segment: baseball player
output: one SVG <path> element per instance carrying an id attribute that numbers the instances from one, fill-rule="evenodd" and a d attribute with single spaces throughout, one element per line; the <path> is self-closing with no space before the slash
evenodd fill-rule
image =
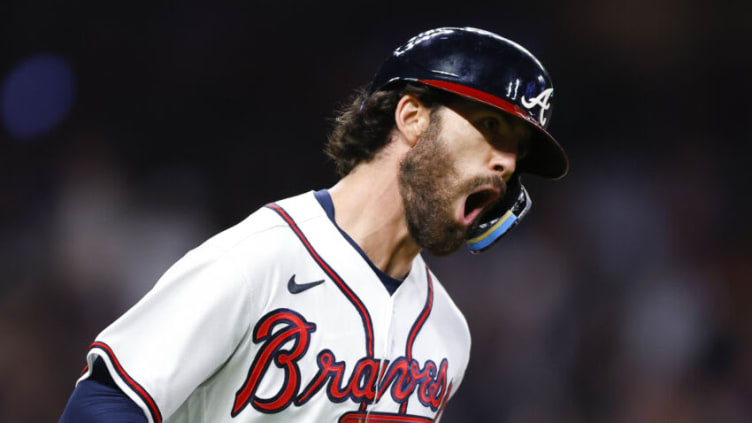
<path id="1" fill-rule="evenodd" d="M 470 336 L 466 321 L 419 253 L 423 249 L 442 256 L 466 244 L 473 253 L 486 250 L 526 214 L 532 202 L 520 181 L 521 172 L 556 179 L 568 171 L 567 155 L 545 129 L 550 119 L 554 95 L 551 79 L 538 60 L 522 47 L 493 33 L 473 28 L 439 28 L 419 34 L 395 50 L 354 102 L 340 114 L 325 150 L 343 177 L 335 186 L 267 204 L 240 223 L 214 236 L 176 262 L 141 301 L 99 334 L 88 350 L 86 366 L 60 422 L 336 422 L 421 423 L 438 421 L 448 401 L 460 386 L 469 358 Z"/>

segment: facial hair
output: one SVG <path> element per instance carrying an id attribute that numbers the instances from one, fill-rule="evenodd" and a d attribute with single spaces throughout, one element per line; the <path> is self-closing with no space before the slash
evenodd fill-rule
<path id="1" fill-rule="evenodd" d="M 477 187 L 488 184 L 498 187 L 504 192 L 505 185 L 502 177 L 474 177 L 460 181 L 451 156 L 446 147 L 448 141 L 440 137 L 441 125 L 438 114 L 433 114 L 428 128 L 424 134 L 407 154 L 400 165 L 399 179 L 400 191 L 406 216 L 409 233 L 418 245 L 436 256 L 447 255 L 459 249 L 480 222 L 479 218 L 471 225 L 466 227 L 459 223 L 454 204 L 458 199 L 469 194 Z"/>

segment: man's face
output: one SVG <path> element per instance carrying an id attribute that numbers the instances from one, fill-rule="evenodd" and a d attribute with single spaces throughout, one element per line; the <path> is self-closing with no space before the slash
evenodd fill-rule
<path id="1" fill-rule="evenodd" d="M 433 113 L 429 127 L 415 146 L 408 153 L 401 163 L 399 181 L 409 232 L 418 245 L 436 255 L 444 255 L 454 252 L 467 240 L 468 236 L 480 222 L 482 214 L 506 192 L 506 183 L 514 172 L 519 152 L 524 153 L 529 131 L 524 125 L 515 121 L 494 108 L 471 101 L 460 101 L 448 107 L 443 107 Z"/>

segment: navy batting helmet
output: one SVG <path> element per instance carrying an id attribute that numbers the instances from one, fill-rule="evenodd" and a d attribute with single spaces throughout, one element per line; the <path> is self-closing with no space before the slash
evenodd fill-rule
<path id="1" fill-rule="evenodd" d="M 569 166 L 567 155 L 555 139 L 546 131 L 553 109 L 554 89 L 550 76 L 538 60 L 528 51 L 516 43 L 490 32 L 474 28 L 443 27 L 423 32 L 396 49 L 374 76 L 369 89 L 369 94 L 389 87 L 398 82 L 416 82 L 438 88 L 491 105 L 529 123 L 534 129 L 529 153 L 518 164 L 518 171 L 556 179 L 561 178 L 567 173 Z"/>
<path id="2" fill-rule="evenodd" d="M 480 252 L 490 247 L 519 222 L 530 210 L 531 200 L 519 177 L 519 173 L 528 173 L 552 179 L 562 178 L 568 172 L 569 162 L 566 154 L 560 145 L 547 131 L 553 109 L 554 89 L 550 76 L 539 61 L 523 47 L 494 33 L 474 28 L 443 27 L 423 32 L 396 49 L 374 76 L 369 89 L 369 94 L 407 82 L 419 83 L 454 93 L 492 106 L 528 123 L 532 129 L 530 152 L 517 162 L 517 172 L 509 182 L 505 196 L 484 213 L 476 230 L 468 237 L 467 244 L 471 252 Z"/>

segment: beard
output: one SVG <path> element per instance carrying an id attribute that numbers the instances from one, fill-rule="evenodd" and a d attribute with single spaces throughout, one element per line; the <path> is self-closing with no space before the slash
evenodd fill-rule
<path id="1" fill-rule="evenodd" d="M 446 147 L 448 141 L 440 136 L 440 120 L 438 115 L 432 115 L 430 125 L 418 142 L 407 154 L 400 164 L 399 186 L 405 212 L 409 233 L 418 245 L 436 256 L 447 255 L 459 249 L 473 231 L 480 224 L 481 218 L 476 218 L 472 225 L 466 227 L 459 222 L 456 214 L 455 202 L 481 185 L 491 184 L 505 191 L 505 181 L 500 177 L 476 177 L 460 180 L 452 158 Z"/>

